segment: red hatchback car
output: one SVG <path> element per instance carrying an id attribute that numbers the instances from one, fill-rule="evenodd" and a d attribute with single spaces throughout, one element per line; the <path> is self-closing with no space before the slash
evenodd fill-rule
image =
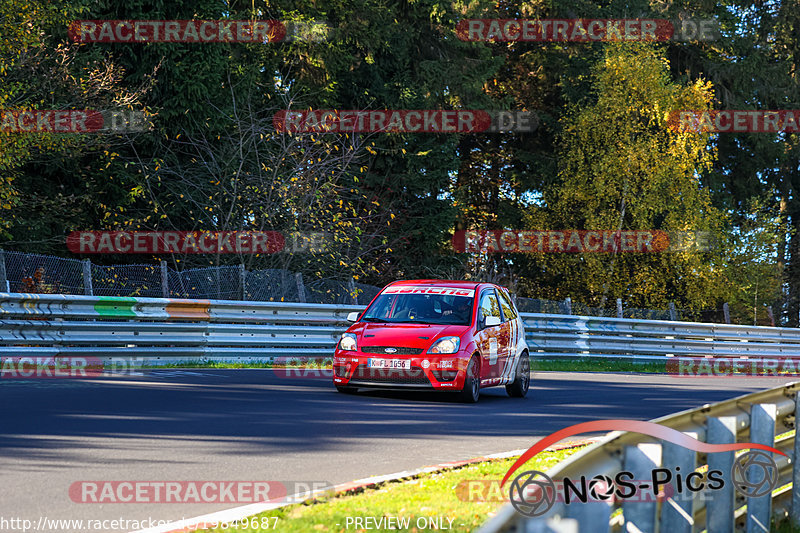
<path id="1" fill-rule="evenodd" d="M 522 320 L 507 290 L 494 284 L 459 281 L 429 280 L 412 280 L 390 283 L 377 295 L 363 313 L 353 312 L 347 318 L 354 323 L 340 338 L 335 352 L 333 382 L 340 392 L 351 393 L 360 388 L 407 388 L 458 392 L 464 402 L 477 402 L 481 388 L 504 384 L 511 397 L 525 397 L 530 381 L 530 364 Z"/>

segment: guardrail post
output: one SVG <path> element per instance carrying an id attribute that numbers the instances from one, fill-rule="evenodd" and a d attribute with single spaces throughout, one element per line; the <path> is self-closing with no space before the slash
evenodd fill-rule
<path id="1" fill-rule="evenodd" d="M 170 295 L 169 288 L 167 264 L 165 260 L 160 260 L 160 274 L 161 280 L 162 298 L 169 298 Z"/>
<path id="2" fill-rule="evenodd" d="M 353 302 L 354 305 L 358 305 L 358 300 L 355 283 L 354 278 L 351 277 L 348 284 L 349 289 Z"/>
<path id="3" fill-rule="evenodd" d="M 239 265 L 239 281 L 240 289 L 239 294 L 240 298 L 239 299 L 246 302 L 246 278 L 247 272 L 243 263 Z"/>
<path id="4" fill-rule="evenodd" d="M 734 531 L 734 491 L 733 482 L 726 483 L 718 490 L 712 492 L 706 506 L 706 525 L 708 533 L 729 533 Z M 736 416 L 731 416 L 709 418 L 707 424 L 707 441 L 712 444 L 730 444 L 736 442 Z M 720 470 L 725 477 L 730 474 L 734 460 L 734 451 L 728 452 L 717 452 L 708 454 L 708 470 Z"/>
<path id="5" fill-rule="evenodd" d="M 689 517 L 692 517 L 693 496 L 674 492 L 672 495 L 667 494 L 661 507 L 660 526 L 659 531 L 674 533 L 691 533 L 693 524 Z M 695 451 L 673 443 L 665 442 L 663 446 L 663 454 L 662 465 L 675 471 L 675 467 L 680 467 L 681 472 L 691 472 L 695 470 L 697 460 Z M 689 436 L 696 439 L 698 436 L 696 432 L 683 432 Z"/>
<path id="6" fill-rule="evenodd" d="M 548 520 L 532 521 L 525 524 L 524 528 L 525 533 L 579 533 L 580 531 L 578 521 L 571 519 L 561 519 L 557 520 L 549 519 Z"/>
<path id="7" fill-rule="evenodd" d="M 794 443 L 794 453 L 792 463 L 792 492 L 791 511 L 790 515 L 795 522 L 800 521 L 800 469 L 797 458 L 800 458 L 800 440 L 795 436 Z M 797 413 L 800 413 L 800 392 L 795 394 L 795 431 L 798 425 Z"/>
<path id="8" fill-rule="evenodd" d="M 776 404 L 758 404 L 751 407 L 750 418 L 750 442 L 773 446 L 777 409 Z M 760 497 L 748 497 L 747 502 L 747 518 L 746 529 L 747 533 L 766 533 L 770 531 L 770 524 L 772 507 L 771 503 L 772 491 Z M 750 478 L 750 471 L 742 472 L 749 482 L 759 482 L 758 478 L 754 479 Z"/>
<path id="9" fill-rule="evenodd" d="M 633 474 L 633 480 L 651 479 L 653 470 L 661 466 L 662 452 L 662 445 L 649 443 L 625 447 L 624 470 Z M 623 513 L 627 531 L 651 532 L 656 530 L 656 519 L 657 501 L 655 497 L 648 500 L 642 497 L 639 501 L 627 503 L 623 501 Z M 648 492 L 641 491 L 642 496 Z"/>
<path id="10" fill-rule="evenodd" d="M 621 298 L 617 298 L 616 301 L 617 318 L 623 318 L 623 303 Z"/>
<path id="11" fill-rule="evenodd" d="M 585 503 L 577 502 L 572 505 L 567 506 L 567 516 L 571 519 L 577 521 L 577 532 L 603 532 L 610 531 L 607 525 L 609 525 L 612 507 L 610 503 L 589 500 Z"/>
<path id="12" fill-rule="evenodd" d="M 4 292 L 10 292 L 10 283 L 7 277 L 4 250 L 0 248 L 0 285 Z"/>
<path id="13" fill-rule="evenodd" d="M 83 271 L 83 275 L 84 295 L 93 296 L 93 289 L 91 269 L 91 263 L 90 259 L 84 259 L 82 262 Z"/>
<path id="14" fill-rule="evenodd" d="M 298 299 L 300 303 L 307 303 L 302 273 L 298 272 L 295 274 L 295 278 L 298 292 Z"/>
<path id="15" fill-rule="evenodd" d="M 731 324 L 731 320 L 730 316 L 729 305 L 726 301 L 723 305 L 723 309 L 724 319 L 726 324 Z"/>
<path id="16" fill-rule="evenodd" d="M 674 302 L 669 302 L 668 309 L 669 307 L 669 316 L 671 321 L 675 321 L 677 320 L 677 316 L 676 309 Z"/>
<path id="17" fill-rule="evenodd" d="M 565 314 L 569 315 L 573 315 L 572 314 L 571 297 L 566 297 L 564 301 L 564 304 Z"/>

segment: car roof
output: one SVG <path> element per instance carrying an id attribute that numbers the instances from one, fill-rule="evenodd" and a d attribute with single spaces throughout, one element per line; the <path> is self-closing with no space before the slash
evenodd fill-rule
<path id="1" fill-rule="evenodd" d="M 411 286 L 420 285 L 469 289 L 476 289 L 481 286 L 499 286 L 491 283 L 483 283 L 459 280 L 422 279 L 416 280 L 399 280 L 391 283 L 387 286 L 407 285 Z"/>

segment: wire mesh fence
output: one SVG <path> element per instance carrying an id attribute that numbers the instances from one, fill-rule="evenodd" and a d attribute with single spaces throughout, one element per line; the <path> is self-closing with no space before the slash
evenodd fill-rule
<path id="1" fill-rule="evenodd" d="M 303 290 L 302 276 L 285 269 L 247 270 L 245 277 L 246 299 L 253 301 L 282 301 L 293 302 L 310 301 L 299 291 Z"/>
<path id="2" fill-rule="evenodd" d="M 16 252 L 4 252 L 5 258 L 5 264 L 0 266 L 2 277 L 0 281 L 7 280 L 7 289 L 11 292 L 36 292 L 70 294 L 83 294 L 87 291 L 84 286 L 84 268 L 81 261 L 45 255 L 20 253 Z"/>
<path id="3" fill-rule="evenodd" d="M 303 302 L 325 304 L 368 304 L 382 288 L 357 282 L 352 279 L 304 279 L 302 274 L 283 269 L 246 270 L 243 265 L 195 268 L 179 271 L 169 268 L 164 260 L 159 264 L 97 265 L 88 260 L 80 260 L 43 255 L 0 250 L 0 291 L 30 293 L 73 294 L 229 300 Z M 516 302 L 519 312 L 660 320 L 685 320 L 707 322 L 732 322 L 727 303 L 722 309 L 699 313 L 683 312 L 670 304 L 670 309 L 660 310 L 625 307 L 620 299 L 616 301 L 616 307 L 593 307 L 567 298 L 562 301 L 517 297 Z M 762 313 L 775 325 L 771 308 Z M 744 322 L 736 314 L 733 319 L 734 323 Z"/>
<path id="4" fill-rule="evenodd" d="M 91 270 L 91 294 L 98 296 L 125 296 L 158 297 L 162 296 L 162 286 L 159 266 L 142 264 L 103 266 L 89 263 Z"/>
<path id="5" fill-rule="evenodd" d="M 173 298 L 211 299 L 224 300 L 242 300 L 242 286 L 240 272 L 241 268 L 234 266 L 219 266 L 215 267 L 196 268 L 177 271 L 166 268 L 167 290 L 162 292 Z"/>

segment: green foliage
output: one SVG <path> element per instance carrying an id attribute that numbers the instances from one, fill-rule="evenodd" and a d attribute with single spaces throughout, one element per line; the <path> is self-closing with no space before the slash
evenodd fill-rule
<path id="1" fill-rule="evenodd" d="M 547 190 L 544 196 L 544 207 L 528 212 L 527 223 L 531 229 L 633 230 L 657 230 L 669 232 L 708 231 L 721 236 L 723 215 L 712 206 L 709 193 L 700 186 L 699 176 L 710 168 L 713 154 L 706 149 L 707 135 L 674 131 L 667 127 L 666 120 L 671 109 L 708 109 L 711 100 L 710 87 L 701 80 L 684 87 L 671 81 L 667 63 L 657 47 L 647 44 L 608 44 L 605 60 L 595 69 L 593 88 L 596 103 L 575 110 L 562 120 L 560 185 Z M 708 257 L 698 253 L 668 252 L 664 253 L 641 253 L 551 254 L 541 259 L 542 269 L 550 275 L 536 281 L 545 287 L 553 287 L 576 300 L 603 306 L 607 301 L 622 298 L 635 307 L 665 308 L 671 300 L 689 308 L 705 308 L 715 304 L 721 280 L 719 270 Z M 564 281 L 555 285 L 557 276 Z"/>

